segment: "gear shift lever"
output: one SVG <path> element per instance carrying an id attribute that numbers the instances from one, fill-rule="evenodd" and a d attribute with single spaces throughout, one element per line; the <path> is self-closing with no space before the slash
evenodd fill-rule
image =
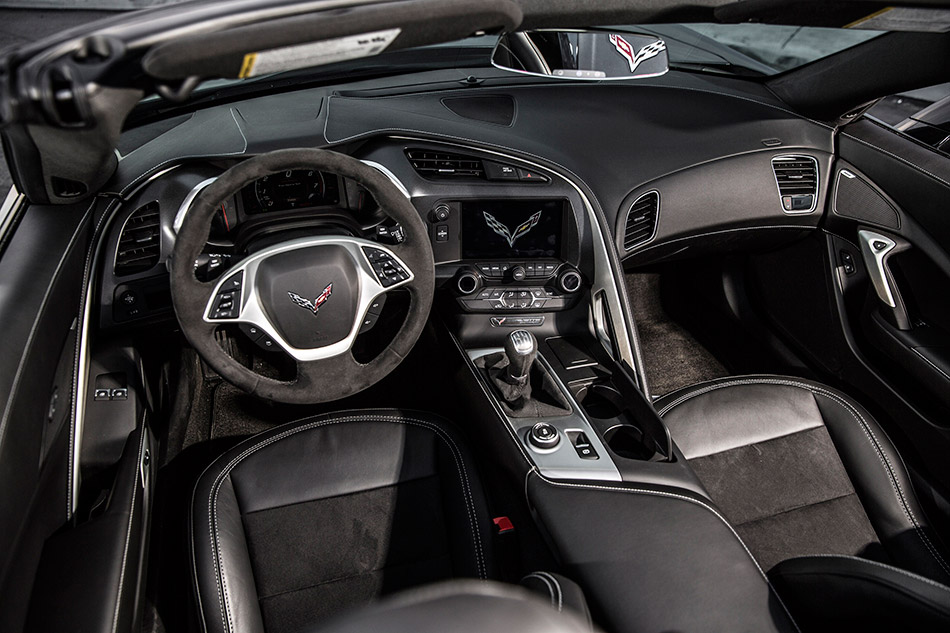
<path id="1" fill-rule="evenodd" d="M 476 365 L 484 370 L 500 398 L 500 403 L 508 415 L 514 417 L 553 417 L 571 414 L 571 406 L 543 363 L 536 362 L 538 355 L 538 342 L 534 335 L 526 330 L 514 330 L 504 340 L 504 353 L 488 354 L 476 360 Z"/>
<path id="2" fill-rule="evenodd" d="M 507 378 L 510 383 L 516 385 L 525 385 L 528 381 L 532 366 L 537 357 L 538 347 L 537 341 L 531 333 L 525 330 L 515 330 L 509 334 L 505 341 L 504 348 L 508 361 Z"/>

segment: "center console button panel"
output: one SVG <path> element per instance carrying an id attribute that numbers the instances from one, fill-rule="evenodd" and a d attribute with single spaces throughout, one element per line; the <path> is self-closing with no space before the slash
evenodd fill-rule
<path id="1" fill-rule="evenodd" d="M 570 297 L 555 288 L 549 287 L 530 287 L 493 286 L 480 289 L 482 290 L 476 295 L 458 299 L 466 311 L 476 312 L 516 311 L 539 310 L 560 310 L 569 307 Z"/>

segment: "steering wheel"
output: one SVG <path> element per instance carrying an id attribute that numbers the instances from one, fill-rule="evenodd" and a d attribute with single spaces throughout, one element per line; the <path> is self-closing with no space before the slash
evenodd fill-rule
<path id="1" fill-rule="evenodd" d="M 180 227 L 174 249 L 171 271 L 171 291 L 174 308 L 184 335 L 200 355 L 222 377 L 245 392 L 272 401 L 295 404 L 310 404 L 335 400 L 363 391 L 387 375 L 405 358 L 421 334 L 432 304 L 435 278 L 433 256 L 427 230 L 420 215 L 406 197 L 385 175 L 356 159 L 330 150 L 290 149 L 258 155 L 233 166 L 199 194 Z M 317 236 L 294 239 L 264 247 L 233 266 L 214 281 L 204 282 L 195 277 L 195 263 L 207 241 L 214 216 L 223 203 L 246 186 L 267 175 L 299 169 L 331 172 L 356 181 L 371 194 L 383 212 L 403 226 L 406 240 L 392 247 L 352 236 Z M 245 329 L 257 328 L 296 362 L 296 378 L 289 382 L 259 375 L 231 357 L 216 340 L 215 330 L 226 324 L 244 324 Z M 365 364 L 354 359 L 351 349 L 365 318 L 378 306 L 383 295 L 399 287 L 409 291 L 408 315 L 383 351 Z"/>

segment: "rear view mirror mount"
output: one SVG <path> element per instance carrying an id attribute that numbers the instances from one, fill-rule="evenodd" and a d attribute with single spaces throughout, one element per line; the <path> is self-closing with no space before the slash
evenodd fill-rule
<path id="1" fill-rule="evenodd" d="M 550 30 L 520 31 L 501 35 L 492 54 L 492 62 L 495 67 L 516 73 L 562 79 L 583 80 L 627 80 L 659 76 L 669 71 L 669 61 L 665 42 L 653 35 L 605 30 L 579 30 L 554 29 Z"/>

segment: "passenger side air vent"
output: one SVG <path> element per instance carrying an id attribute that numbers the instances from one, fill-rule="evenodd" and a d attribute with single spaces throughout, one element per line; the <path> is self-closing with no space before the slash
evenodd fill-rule
<path id="1" fill-rule="evenodd" d="M 817 201 L 818 185 L 818 166 L 815 158 L 807 156 L 780 156 L 772 159 L 772 166 L 780 195 L 782 206 L 786 213 L 807 213 L 814 210 Z"/>
<path id="2" fill-rule="evenodd" d="M 119 276 L 128 275 L 147 270 L 155 266 L 160 258 L 160 223 L 158 202 L 153 201 L 141 207 L 132 213 L 125 222 L 120 235 L 115 259 L 114 270 L 115 275 Z"/>
<path id="3" fill-rule="evenodd" d="M 627 251 L 650 240 L 655 235 L 660 201 L 658 192 L 650 191 L 640 196 L 636 199 L 627 213 L 623 245 Z"/>
<path id="4" fill-rule="evenodd" d="M 485 178 L 485 169 L 481 160 L 477 158 L 446 152 L 418 149 L 407 149 L 406 155 L 412 166 L 421 176 L 431 179 Z"/>

